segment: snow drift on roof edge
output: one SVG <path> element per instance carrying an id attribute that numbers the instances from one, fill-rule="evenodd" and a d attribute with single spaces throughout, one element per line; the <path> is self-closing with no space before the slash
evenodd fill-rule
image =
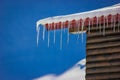
<path id="1" fill-rule="evenodd" d="M 84 19 L 88 17 L 91 18 L 95 16 L 98 17 L 102 15 L 107 16 L 105 15 L 113 14 L 113 15 L 117 13 L 120 13 L 120 3 L 109 7 L 107 7 L 103 8 L 90 11 L 89 11 L 78 13 L 67 15 L 60 16 L 50 17 L 43 19 L 38 20 L 36 24 L 36 26 L 39 26 L 41 24 L 42 25 L 46 25 L 44 24 L 49 23 L 56 22 L 54 23 L 59 22 L 61 22 L 59 21 L 63 22 L 67 20 L 73 20 L 73 19 L 77 20 L 81 18 L 82 19 Z"/>
<path id="2" fill-rule="evenodd" d="M 92 18 L 96 16 L 97 17 L 99 17 L 103 15 L 106 16 L 110 14 L 114 15 L 118 13 L 120 13 L 120 3 L 118 4 L 108 7 L 103 8 L 90 11 L 89 11 L 78 13 L 67 15 L 60 16 L 50 17 L 44 19 L 38 20 L 36 24 L 37 36 L 37 44 L 38 46 L 39 34 L 39 29 L 40 29 L 39 25 L 41 25 L 45 26 L 46 23 L 50 23 L 54 22 L 55 23 L 60 22 L 64 22 L 68 20 L 69 21 L 74 20 L 72 19 L 76 20 L 83 19 L 83 20 L 87 18 L 87 17 Z"/>

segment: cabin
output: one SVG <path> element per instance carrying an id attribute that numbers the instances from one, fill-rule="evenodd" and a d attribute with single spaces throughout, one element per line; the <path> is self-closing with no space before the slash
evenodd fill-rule
<path id="1" fill-rule="evenodd" d="M 59 29 L 64 30 L 62 29 L 67 28 L 68 30 L 68 34 L 80 34 L 86 33 L 87 34 L 86 43 L 86 77 L 85 75 L 86 80 L 120 80 L 120 4 L 116 4 L 116 5 L 109 6 L 104 8 L 94 10 L 80 13 L 78 13 L 67 15 L 52 17 L 39 20 L 36 24 L 38 25 L 36 27 L 39 36 L 39 33 L 39 25 L 43 25 L 43 27 L 49 31 L 50 30 L 55 30 Z M 37 43 L 38 43 L 38 39 L 39 37 L 38 35 L 37 39 Z M 68 41 L 69 39 L 69 35 L 68 36 Z"/>

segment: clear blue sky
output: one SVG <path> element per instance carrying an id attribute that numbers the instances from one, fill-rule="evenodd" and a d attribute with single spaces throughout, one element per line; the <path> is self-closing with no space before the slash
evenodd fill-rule
<path id="1" fill-rule="evenodd" d="M 50 46 L 50 48 L 47 47 L 47 39 L 43 42 L 41 38 L 42 35 L 40 35 L 39 45 L 37 48 L 36 41 L 36 28 L 35 30 L 36 22 L 37 20 L 48 17 L 60 15 L 64 15 L 81 12 L 91 10 L 108 6 L 120 3 L 120 0 L 0 0 L 0 80 L 28 80 L 48 74 L 53 73 L 57 75 L 59 75 L 71 67 L 77 62 L 82 59 L 85 58 L 85 45 L 86 35 L 84 35 L 84 41 L 82 44 L 81 39 L 77 44 L 76 39 L 77 35 L 70 35 L 71 40 L 69 45 L 66 44 L 66 35 L 64 35 L 63 49 L 61 51 L 59 48 L 59 32 L 58 30 L 57 37 L 57 43 L 53 45 L 51 41 Z"/>

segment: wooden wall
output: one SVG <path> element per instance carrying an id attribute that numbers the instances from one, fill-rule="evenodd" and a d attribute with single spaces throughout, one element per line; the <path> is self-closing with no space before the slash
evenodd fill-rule
<path id="1" fill-rule="evenodd" d="M 89 30 L 91 31 L 87 31 L 87 35 L 86 52 L 86 80 L 120 80 L 120 26 L 118 26 L 117 23 L 115 27 L 113 24 L 111 28 L 110 25 L 107 27 L 101 26 L 103 27 L 93 27 Z"/>

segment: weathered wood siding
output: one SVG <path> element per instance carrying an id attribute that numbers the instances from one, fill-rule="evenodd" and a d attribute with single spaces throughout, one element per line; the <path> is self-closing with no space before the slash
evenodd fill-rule
<path id="1" fill-rule="evenodd" d="M 92 27 L 90 31 L 91 32 L 87 32 L 87 36 L 86 51 L 86 80 L 120 80 L 120 32 L 119 28 L 120 26 L 115 25 L 117 26 L 113 27 L 115 26 L 110 27 L 110 26 L 108 27 L 102 27 L 100 31 L 100 27 Z M 103 29 L 105 28 L 105 30 Z"/>

